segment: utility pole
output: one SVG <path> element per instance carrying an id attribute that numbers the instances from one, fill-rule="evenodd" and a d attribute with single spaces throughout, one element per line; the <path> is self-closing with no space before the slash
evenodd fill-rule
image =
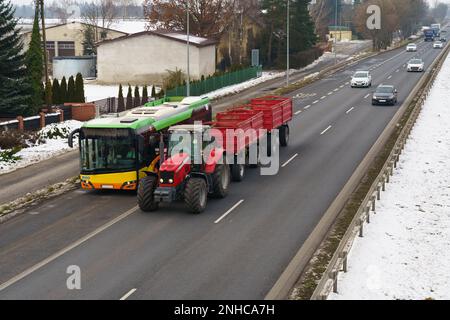
<path id="1" fill-rule="evenodd" d="M 290 63 L 290 0 L 287 0 L 287 61 L 286 80 L 286 84 L 289 85 L 289 81 Z"/>
<path id="2" fill-rule="evenodd" d="M 337 30 L 335 30 L 334 39 L 334 43 L 335 43 L 334 47 L 335 59 L 335 64 L 337 64 Z M 335 28 L 337 28 L 338 22 L 338 0 L 336 0 L 335 3 Z"/>
<path id="3" fill-rule="evenodd" d="M 44 6 L 44 0 L 39 0 L 40 6 L 41 18 L 42 28 L 43 46 L 44 60 L 45 74 L 45 78 L 46 84 L 49 80 L 48 69 L 48 59 L 46 41 L 46 32 L 45 25 Z"/>
<path id="4" fill-rule="evenodd" d="M 186 86 L 187 96 L 190 96 L 190 33 L 190 23 L 189 4 L 189 0 L 186 1 L 187 5 L 187 50 L 187 82 Z"/>

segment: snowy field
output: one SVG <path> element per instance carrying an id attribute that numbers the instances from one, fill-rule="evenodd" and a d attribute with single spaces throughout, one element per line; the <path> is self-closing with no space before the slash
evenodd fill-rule
<path id="1" fill-rule="evenodd" d="M 69 148 L 67 138 L 64 138 L 71 132 L 81 126 L 82 122 L 74 120 L 70 120 L 62 123 L 50 124 L 39 131 L 39 135 L 43 141 L 41 144 L 31 145 L 27 148 L 24 148 L 14 155 L 21 157 L 21 159 L 13 163 L 9 162 L 0 161 L 0 174 L 7 173 L 50 158 L 74 149 Z M 54 133 L 59 133 L 65 137 L 54 137 Z"/>
<path id="2" fill-rule="evenodd" d="M 376 215 L 371 219 L 371 223 L 365 226 L 365 237 L 356 239 L 349 257 L 349 273 L 340 273 L 338 284 L 339 294 L 332 294 L 329 299 L 450 299 L 450 149 L 450 55 L 446 61 L 439 75 L 403 153 L 400 158 L 399 166 L 377 205 Z"/>

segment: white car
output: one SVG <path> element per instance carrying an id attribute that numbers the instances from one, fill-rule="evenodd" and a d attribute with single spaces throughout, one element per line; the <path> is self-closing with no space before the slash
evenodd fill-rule
<path id="1" fill-rule="evenodd" d="M 411 43 L 407 45 L 406 50 L 408 52 L 416 52 L 417 50 L 417 45 L 415 43 Z"/>
<path id="2" fill-rule="evenodd" d="M 434 41 L 433 48 L 436 49 L 442 49 L 443 47 L 443 43 L 440 41 L 436 41 L 435 43 Z"/>
<path id="3" fill-rule="evenodd" d="M 369 71 L 356 71 L 351 80 L 351 86 L 352 88 L 357 87 L 371 87 L 372 83 L 372 79 L 371 75 Z"/>
<path id="4" fill-rule="evenodd" d="M 424 62 L 422 59 L 418 59 L 418 58 L 416 59 L 412 59 L 408 62 L 407 67 L 407 71 L 410 72 L 423 72 L 424 70 Z"/>

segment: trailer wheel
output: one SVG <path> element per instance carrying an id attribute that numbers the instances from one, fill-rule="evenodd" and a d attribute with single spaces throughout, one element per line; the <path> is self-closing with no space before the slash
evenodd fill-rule
<path id="1" fill-rule="evenodd" d="M 196 214 L 203 212 L 205 210 L 207 202 L 207 186 L 205 180 L 202 178 L 193 177 L 188 180 L 185 187 L 184 194 L 184 201 L 187 206 L 189 211 Z"/>
<path id="2" fill-rule="evenodd" d="M 240 182 L 244 179 L 245 173 L 245 165 L 243 164 L 235 164 L 231 165 L 231 172 L 232 180 L 236 182 Z"/>
<path id="3" fill-rule="evenodd" d="M 289 132 L 290 134 L 289 126 L 287 125 L 282 125 L 280 128 L 280 145 L 284 147 L 285 147 L 288 145 L 289 139 Z"/>
<path id="4" fill-rule="evenodd" d="M 213 191 L 212 196 L 216 198 L 224 198 L 227 196 L 230 183 L 230 170 L 229 165 L 225 163 L 225 160 L 223 164 L 217 164 L 214 172 L 212 176 L 213 184 Z"/>
<path id="5" fill-rule="evenodd" d="M 159 203 L 154 201 L 154 192 L 156 188 L 157 184 L 157 176 L 148 176 L 140 179 L 137 193 L 138 203 L 141 210 L 145 212 L 149 212 L 154 211 L 158 209 Z"/>

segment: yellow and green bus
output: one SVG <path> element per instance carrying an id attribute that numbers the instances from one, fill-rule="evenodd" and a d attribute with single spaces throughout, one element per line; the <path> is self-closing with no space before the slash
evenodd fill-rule
<path id="1" fill-rule="evenodd" d="M 109 115 L 86 122 L 81 127 L 70 134 L 69 139 L 69 146 L 73 147 L 74 136 L 78 135 L 80 156 L 80 172 L 81 188 L 88 190 L 103 190 L 107 189 L 120 190 L 136 190 L 140 179 L 146 176 L 146 170 L 157 173 L 159 162 L 159 146 L 165 131 L 171 126 L 177 124 L 193 123 L 195 121 L 211 121 L 212 113 L 209 99 L 200 97 L 170 97 L 147 103 L 143 106 L 128 110 L 118 114 Z"/>

